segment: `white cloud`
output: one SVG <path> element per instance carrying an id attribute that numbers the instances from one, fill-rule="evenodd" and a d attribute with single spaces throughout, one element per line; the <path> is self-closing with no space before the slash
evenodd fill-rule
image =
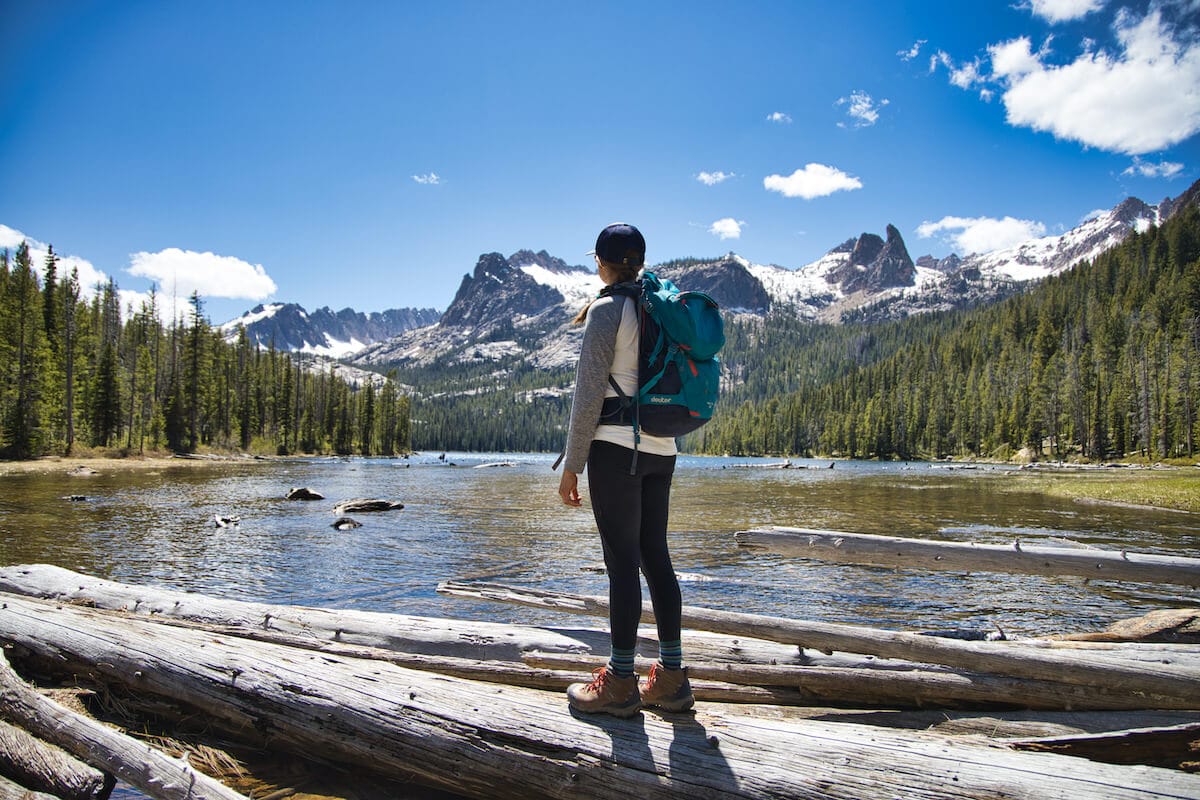
<path id="1" fill-rule="evenodd" d="M 735 177 L 735 173 L 726 173 L 722 171 L 712 172 L 702 172 L 696 174 L 696 179 L 700 182 L 710 186 L 718 184 L 731 178 Z"/>
<path id="2" fill-rule="evenodd" d="M 788 124 L 792 123 L 792 118 L 786 113 L 776 111 L 767 116 L 767 121 L 783 124 Z"/>
<path id="3" fill-rule="evenodd" d="M 937 222 L 923 222 L 916 231 L 921 238 L 928 238 L 944 232 L 957 251 L 963 254 L 984 253 L 1016 245 L 1028 240 L 1044 235 L 1046 229 L 1042 223 L 1029 220 L 1021 220 L 1008 216 L 1001 219 L 983 217 L 971 218 L 948 216 Z"/>
<path id="4" fill-rule="evenodd" d="M 898 51 L 897 54 L 903 61 L 910 61 L 914 59 L 918 56 L 923 45 L 926 44 L 927 40 L 922 39 L 916 41 L 910 49 Z"/>
<path id="5" fill-rule="evenodd" d="M 830 166 L 810 162 L 802 169 L 798 169 L 789 176 L 774 174 L 765 177 L 763 181 L 765 188 L 770 191 L 777 191 L 787 197 L 801 197 L 808 199 L 830 195 L 838 191 L 847 191 L 862 188 L 862 184 L 859 179 Z"/>
<path id="6" fill-rule="evenodd" d="M 441 183 L 441 178 L 435 173 L 431 172 L 423 175 L 413 175 L 412 178 L 415 182 L 425 185 L 437 185 Z"/>
<path id="7" fill-rule="evenodd" d="M 930 57 L 929 66 L 929 73 L 932 74 L 936 72 L 939 66 L 946 68 L 949 74 L 949 79 L 952 85 L 965 90 L 984 83 L 985 77 L 981 71 L 981 62 L 978 58 L 970 62 L 956 66 L 949 54 L 944 51 L 939 51 Z M 980 94 L 982 99 L 990 101 L 992 94 L 991 90 L 981 87 Z"/>
<path id="8" fill-rule="evenodd" d="M 1034 54 L 1026 37 L 990 46 L 994 80 L 1005 88 L 1002 96 L 1009 124 L 1052 133 L 1055 137 L 1114 152 L 1136 155 L 1162 150 L 1200 133 L 1200 42 L 1194 36 L 1178 41 L 1165 24 L 1157 8 L 1140 19 L 1123 10 L 1118 14 L 1114 28 L 1121 48 L 1117 54 L 1087 49 L 1072 62 L 1061 65 L 1048 64 L 1045 48 Z"/>
<path id="9" fill-rule="evenodd" d="M 848 105 L 847 113 L 854 121 L 854 127 L 866 127 L 874 125 L 878 121 L 880 108 L 890 103 L 889 99 L 882 99 L 877 105 L 871 96 L 864 91 L 856 90 L 848 97 L 839 98 L 836 104 L 837 106 Z M 839 127 L 845 127 L 845 123 L 839 123 Z"/>
<path id="10" fill-rule="evenodd" d="M 1035 15 L 1044 19 L 1051 23 L 1061 23 L 1081 18 L 1092 12 L 1100 10 L 1105 5 L 1105 0 L 1032 0 L 1032 11 Z"/>
<path id="11" fill-rule="evenodd" d="M 1160 177 L 1171 178 L 1179 174 L 1184 167 L 1183 163 L 1163 161 L 1156 164 L 1144 161 L 1139 158 L 1135 157 L 1130 167 L 1123 171 L 1122 175 L 1131 176 L 1135 175 L 1150 178 L 1156 178 Z"/>
<path id="12" fill-rule="evenodd" d="M 989 47 L 989 52 L 991 56 L 993 73 L 998 76 L 1020 77 L 1036 71 L 1041 68 L 1041 57 L 1044 53 L 1040 51 L 1038 55 L 1032 52 L 1030 39 L 1026 37 L 1022 37 Z"/>
<path id="13" fill-rule="evenodd" d="M 708 231 L 722 240 L 740 238 L 742 226 L 746 224 L 744 221 L 739 221 L 732 218 L 728 217 L 717 220 L 711 224 Z"/>
<path id="14" fill-rule="evenodd" d="M 140 252 L 131 255 L 131 265 L 128 272 L 132 275 L 149 279 L 157 284 L 162 295 L 183 300 L 196 291 L 203 297 L 261 300 L 267 298 L 278 289 L 261 265 L 252 265 L 234 257 L 169 248 L 156 253 Z"/>
<path id="15" fill-rule="evenodd" d="M 109 279 L 105 273 L 99 270 L 89 261 L 80 257 L 56 253 L 57 262 L 56 269 L 58 279 L 61 280 L 70 274 L 72 270 L 76 269 L 82 297 L 91 297 L 96 287 L 106 284 Z M 15 249 L 23 240 L 28 244 L 32 266 L 39 276 L 43 276 L 46 258 L 50 246 L 7 226 L 0 224 L 0 249 L 7 248 L 10 252 L 10 262 Z"/>

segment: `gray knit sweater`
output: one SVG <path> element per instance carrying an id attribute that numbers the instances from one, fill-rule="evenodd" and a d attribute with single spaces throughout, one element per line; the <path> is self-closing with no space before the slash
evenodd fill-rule
<path id="1" fill-rule="evenodd" d="M 599 420 L 615 350 L 615 344 L 623 310 L 624 297 L 610 295 L 594 300 L 589 309 L 576 374 L 576 380 L 563 467 L 574 474 L 583 472 L 591 445 Z"/>

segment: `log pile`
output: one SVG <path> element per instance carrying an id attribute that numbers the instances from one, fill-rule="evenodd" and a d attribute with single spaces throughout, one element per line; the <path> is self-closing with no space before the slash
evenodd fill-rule
<path id="1" fill-rule="evenodd" d="M 0 641 L 25 675 L 58 674 L 148 704 L 165 699 L 225 735 L 273 752 L 290 753 L 384 777 L 401 776 L 461 797 L 838 798 L 943 797 L 1200 798 L 1200 777 L 1179 769 L 1200 732 L 1200 647 L 1184 644 L 1115 644 L 1111 642 L 964 642 L 854 626 L 836 626 L 685 608 L 685 644 L 699 702 L 695 714 L 644 713 L 630 720 L 572 715 L 560 690 L 602 661 L 609 645 L 604 630 L 540 627 L 266 605 L 110 582 L 47 566 L 0 567 Z M 157 797 L 238 797 L 175 759 L 156 759 L 145 745 L 50 704 L 15 672 L 0 665 L 0 716 L 89 765 Z M 531 604 L 577 614 L 607 614 L 604 599 L 484 584 L 448 583 L 438 588 L 446 595 Z M 1068 753 L 1087 751 L 1100 760 L 1087 763 Z M 648 635 L 642 652 L 657 652 Z"/>

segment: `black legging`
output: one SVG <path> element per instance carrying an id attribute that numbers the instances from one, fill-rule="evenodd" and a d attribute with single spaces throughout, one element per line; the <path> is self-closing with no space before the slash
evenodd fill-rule
<path id="1" fill-rule="evenodd" d="M 633 450 L 609 442 L 595 441 L 591 446 L 587 463 L 588 484 L 593 512 L 601 538 L 609 580 L 610 622 L 612 645 L 615 649 L 635 649 L 642 604 L 639 567 L 645 576 L 655 614 L 660 642 L 679 641 L 681 631 L 681 594 L 668 550 L 667 535 L 670 490 L 676 457 L 638 452 L 636 475 L 629 475 Z"/>

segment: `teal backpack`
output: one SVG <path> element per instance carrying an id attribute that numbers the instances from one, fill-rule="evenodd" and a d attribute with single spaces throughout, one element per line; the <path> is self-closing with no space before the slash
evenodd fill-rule
<path id="1" fill-rule="evenodd" d="M 618 393 L 618 397 L 605 399 L 600 424 L 632 425 L 634 433 L 636 469 L 636 447 L 642 432 L 655 436 L 674 437 L 694 431 L 711 419 L 719 395 L 720 367 L 717 355 L 725 341 L 723 321 L 718 304 L 706 292 L 680 291 L 671 281 L 658 278 L 653 272 L 644 272 L 637 282 L 615 284 L 602 290 L 601 295 L 615 294 L 633 298 L 637 304 L 639 327 L 638 391 L 633 398 L 624 394 L 611 375 L 608 380 Z"/>

